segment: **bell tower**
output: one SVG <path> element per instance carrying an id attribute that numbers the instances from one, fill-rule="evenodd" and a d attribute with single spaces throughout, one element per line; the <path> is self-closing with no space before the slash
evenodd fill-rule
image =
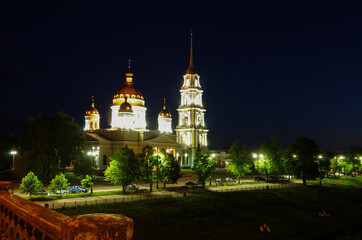
<path id="1" fill-rule="evenodd" d="M 176 128 L 177 142 L 182 145 L 186 146 L 189 150 L 188 153 L 184 153 L 184 158 L 182 164 L 184 166 L 189 166 L 193 167 L 193 163 L 195 158 L 197 148 L 207 148 L 207 136 L 208 130 L 205 124 L 205 114 L 206 110 L 203 105 L 202 98 L 203 91 L 200 82 L 200 78 L 194 67 L 193 60 L 193 35 L 191 30 L 190 59 L 189 67 L 183 77 L 184 81 L 180 90 L 181 96 L 181 103 L 177 109 L 179 116 L 178 121 L 178 125 Z"/>

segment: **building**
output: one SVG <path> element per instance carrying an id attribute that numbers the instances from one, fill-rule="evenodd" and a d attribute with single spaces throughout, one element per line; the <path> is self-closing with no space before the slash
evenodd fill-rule
<path id="1" fill-rule="evenodd" d="M 175 135 L 172 129 L 172 115 L 166 108 L 166 99 L 164 99 L 163 107 L 158 116 L 158 130 L 147 129 L 146 109 L 146 102 L 141 92 L 134 85 L 134 75 L 131 70 L 131 62 L 129 59 L 128 71 L 125 75 L 126 80 L 123 86 L 117 90 L 113 98 L 111 109 L 111 124 L 110 128 L 100 129 L 100 115 L 95 105 L 93 96 L 91 106 L 86 112 L 85 117 L 85 123 L 86 143 L 88 154 L 93 156 L 98 169 L 105 169 L 109 163 L 109 159 L 119 147 L 127 146 L 137 154 L 141 152 L 144 146 L 149 145 L 157 149 L 165 149 L 165 151 L 173 154 L 179 160 L 181 167 L 192 167 L 197 148 L 207 149 L 207 134 L 208 130 L 205 125 L 205 109 L 202 102 L 202 90 L 199 76 L 196 72 L 193 63 L 192 34 L 191 32 L 190 64 L 183 78 L 183 83 L 180 91 L 181 95 L 181 103 L 177 109 L 179 117 Z"/>

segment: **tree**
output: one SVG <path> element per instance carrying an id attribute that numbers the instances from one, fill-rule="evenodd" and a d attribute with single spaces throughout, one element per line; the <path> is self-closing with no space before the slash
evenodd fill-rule
<path id="1" fill-rule="evenodd" d="M 173 183 L 177 183 L 177 180 L 181 177 L 180 172 L 181 168 L 179 163 L 178 162 L 172 154 L 168 154 L 163 152 L 161 158 L 161 174 L 163 179 L 164 187 L 165 189 L 166 187 L 166 183 L 173 184 Z"/>
<path id="2" fill-rule="evenodd" d="M 85 154 L 82 154 L 76 161 L 74 165 L 74 174 L 84 177 L 87 175 L 93 175 L 94 170 L 96 169 L 96 165 L 93 159 L 93 156 L 91 157 Z"/>
<path id="3" fill-rule="evenodd" d="M 138 157 L 139 157 L 142 167 L 141 168 L 141 174 L 143 181 L 150 184 L 150 191 L 152 191 L 153 184 L 157 179 L 157 173 L 156 175 L 157 170 L 158 160 L 152 147 L 147 145 L 148 146 L 143 147 L 142 152 L 143 153 L 140 153 Z"/>
<path id="4" fill-rule="evenodd" d="M 285 172 L 283 155 L 284 149 L 281 140 L 277 137 L 271 137 L 270 140 L 265 140 L 262 144 L 260 150 L 259 148 L 260 154 L 261 152 L 264 157 L 264 164 L 261 164 L 265 166 L 265 168 L 264 173 L 267 174 L 267 179 L 269 174 L 274 173 L 275 175 L 279 174 L 283 174 Z"/>
<path id="5" fill-rule="evenodd" d="M 328 155 L 327 153 L 323 152 L 319 155 L 318 156 L 317 161 L 319 168 L 320 178 L 324 178 L 324 176 L 327 176 L 328 178 L 328 174 L 330 170 L 331 163 L 331 159 Z"/>
<path id="6" fill-rule="evenodd" d="M 74 121 L 74 119 L 64 113 L 60 113 L 50 116 L 44 113 L 42 113 L 31 119 L 28 125 L 24 130 L 22 137 L 22 146 L 24 153 L 22 158 L 22 164 L 27 166 L 32 171 L 43 180 L 49 180 L 55 176 L 60 165 L 64 172 L 65 166 L 69 166 L 71 160 L 75 160 L 80 154 L 84 146 L 85 139 L 83 133 L 78 125 Z"/>
<path id="7" fill-rule="evenodd" d="M 232 173 L 239 179 L 240 184 L 240 180 L 245 174 L 250 173 L 250 169 L 252 165 L 251 154 L 247 147 L 241 143 L 241 141 L 237 139 L 232 145 L 228 151 L 229 155 L 230 162 L 226 167 L 227 170 Z"/>
<path id="8" fill-rule="evenodd" d="M 115 152 L 113 156 L 110 157 L 110 164 L 104 172 L 105 176 L 105 180 L 110 182 L 115 185 L 121 185 L 124 193 L 126 191 L 125 187 L 133 182 L 137 179 L 139 168 L 139 164 L 132 149 L 130 149 L 126 146 L 120 148 Z"/>
<path id="9" fill-rule="evenodd" d="M 40 181 L 34 173 L 30 171 L 22 180 L 22 181 L 19 187 L 21 192 L 25 193 L 29 193 L 31 199 L 32 194 L 34 194 L 41 190 L 43 186 L 42 182 Z"/>
<path id="10" fill-rule="evenodd" d="M 205 185 L 205 182 L 211 175 L 215 170 L 216 168 L 216 160 L 210 156 L 210 153 L 205 151 L 200 151 L 202 150 L 198 149 L 195 157 L 193 170 L 196 174 L 198 182 L 202 182 L 202 187 L 206 186 Z"/>
<path id="11" fill-rule="evenodd" d="M 51 180 L 50 185 L 48 187 L 53 193 L 58 190 L 68 190 L 69 188 L 69 184 L 68 180 L 65 176 L 64 174 L 60 174 L 56 176 L 55 177 L 55 178 Z"/>
<path id="12" fill-rule="evenodd" d="M 261 174 L 265 174 L 267 178 L 267 182 L 268 180 L 269 174 L 273 173 L 272 172 L 272 162 L 271 158 L 267 155 L 261 154 L 259 158 L 254 161 L 255 170 L 259 173 Z"/>
<path id="13" fill-rule="evenodd" d="M 306 179 L 313 179 L 319 175 L 318 169 L 318 165 L 316 157 L 320 152 L 319 146 L 311 139 L 304 137 L 299 137 L 293 141 L 287 148 L 287 152 L 291 161 L 289 161 L 289 164 L 292 164 L 292 170 L 297 176 L 302 178 L 304 186 L 306 184 Z"/>
<path id="14" fill-rule="evenodd" d="M 92 181 L 92 177 L 88 175 L 86 175 L 84 179 L 81 180 L 81 184 L 82 188 L 91 189 L 91 194 L 93 194 L 93 187 L 94 185 Z"/>
<path id="15" fill-rule="evenodd" d="M 54 143 L 56 155 L 60 161 L 60 166 L 64 174 L 64 172 L 66 167 L 70 166 L 71 161 L 77 158 L 81 153 L 84 146 L 85 140 L 83 132 L 79 126 L 74 120 L 75 119 L 64 113 L 60 112 L 52 116 L 52 130 L 54 138 Z"/>

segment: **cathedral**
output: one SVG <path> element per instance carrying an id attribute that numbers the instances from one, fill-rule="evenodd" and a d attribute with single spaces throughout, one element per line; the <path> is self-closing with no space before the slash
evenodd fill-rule
<path id="1" fill-rule="evenodd" d="M 180 90 L 181 100 L 178 110 L 178 124 L 174 132 L 172 128 L 172 114 L 167 110 L 165 98 L 162 109 L 158 116 L 158 130 L 147 129 L 146 109 L 146 104 L 145 99 L 141 92 L 135 87 L 133 77 L 134 75 L 131 70 L 131 63 L 129 59 L 128 71 L 125 75 L 125 81 L 123 86 L 114 94 L 111 110 L 111 124 L 110 128 L 100 128 L 100 115 L 95 105 L 93 96 L 91 106 L 86 112 L 85 117 L 85 123 L 86 145 L 89 155 L 93 156 L 98 169 L 105 169 L 109 163 L 110 158 L 119 147 L 127 146 L 137 154 L 141 152 L 143 147 L 147 145 L 151 146 L 157 151 L 163 149 L 168 153 L 173 154 L 179 162 L 182 167 L 193 167 L 193 163 L 198 146 L 202 149 L 207 149 L 207 136 L 208 130 L 205 125 L 205 114 L 206 110 L 203 105 L 202 100 L 203 91 L 200 82 L 200 78 L 194 67 L 193 60 L 193 41 L 191 32 L 190 61 L 189 66 L 183 77 L 183 83 Z"/>

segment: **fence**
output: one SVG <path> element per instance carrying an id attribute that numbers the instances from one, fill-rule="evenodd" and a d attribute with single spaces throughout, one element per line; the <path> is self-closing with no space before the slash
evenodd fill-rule
<path id="1" fill-rule="evenodd" d="M 301 185 L 297 183 L 291 183 L 289 184 L 269 185 L 257 186 L 253 186 L 247 187 L 249 186 L 244 187 L 234 188 L 216 189 L 212 191 L 219 192 L 231 192 L 235 191 L 252 190 L 265 190 L 278 189 L 294 187 L 299 186 Z"/>
<path id="2" fill-rule="evenodd" d="M 191 193 L 166 192 L 161 194 L 159 193 L 150 195 L 148 194 L 142 194 L 130 196 L 114 197 L 106 197 L 106 195 L 104 199 L 96 199 L 76 201 L 72 201 L 56 202 L 48 204 L 49 203 L 43 203 L 40 205 L 47 205 L 49 208 L 56 209 L 64 207 L 71 207 L 92 205 L 107 204 L 105 203 L 113 204 L 125 202 L 130 202 L 142 200 L 156 199 L 160 199 L 176 197 L 182 197 L 187 195 L 191 195 Z M 259 186 L 246 186 L 234 188 L 228 188 L 226 187 L 222 189 L 208 189 L 212 192 L 229 192 L 249 190 L 254 190 L 277 189 L 286 188 L 298 186 L 301 184 L 292 183 L 294 184 L 269 185 Z"/>

